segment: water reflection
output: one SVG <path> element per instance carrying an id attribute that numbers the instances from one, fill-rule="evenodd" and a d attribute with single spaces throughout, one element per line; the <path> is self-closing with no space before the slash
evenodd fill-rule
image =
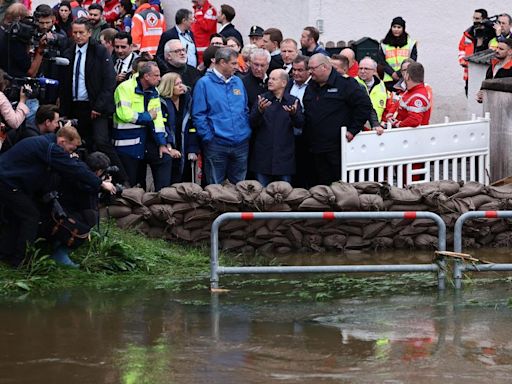
<path id="1" fill-rule="evenodd" d="M 505 304 L 511 293 L 506 285 L 465 290 L 462 295 L 438 294 L 435 290 L 404 295 L 384 294 L 377 297 L 351 296 L 325 303 L 288 301 L 283 298 L 270 301 L 253 297 L 247 302 L 247 291 L 236 291 L 220 297 L 206 294 L 178 295 L 169 292 L 136 290 L 128 293 L 88 291 L 66 292 L 50 298 L 3 302 L 0 306 L 0 383 L 154 383 L 259 383 L 263 382 L 308 383 L 426 383 L 444 381 L 455 383 L 508 382 L 512 364 L 512 343 L 510 336 L 511 311 Z"/>

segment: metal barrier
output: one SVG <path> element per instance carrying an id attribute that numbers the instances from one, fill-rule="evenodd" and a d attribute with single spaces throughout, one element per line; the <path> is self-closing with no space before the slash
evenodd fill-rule
<path id="1" fill-rule="evenodd" d="M 482 218 L 512 218 L 512 211 L 473 211 L 462 214 L 457 220 L 454 227 L 454 252 L 458 253 L 462 253 L 462 230 L 464 222 L 469 219 Z M 458 260 L 455 261 L 453 274 L 455 286 L 456 289 L 460 289 L 462 285 L 462 273 L 465 271 L 473 271 L 477 272 L 488 271 L 512 271 L 512 264 L 500 263 L 472 265 L 467 264 L 462 261 Z"/>
<path id="2" fill-rule="evenodd" d="M 476 181 L 488 185 L 489 179 L 486 171 L 489 167 L 490 135 L 490 116 L 487 112 L 484 118 L 474 118 L 470 121 L 456 122 L 408 128 L 399 128 L 389 129 L 379 136 L 373 131 L 359 133 L 349 144 L 345 139 L 346 127 L 342 127 L 341 154 L 341 180 L 346 182 L 363 181 L 386 181 L 391 185 L 400 187 L 416 183 L 441 180 L 468 181 Z"/>
<path id="3" fill-rule="evenodd" d="M 344 273 L 355 272 L 437 272 L 439 289 L 445 289 L 445 262 L 441 258 L 437 263 L 425 264 L 361 265 L 353 265 L 343 266 L 339 265 L 319 266 L 256 266 L 234 267 L 223 267 L 219 265 L 219 227 L 225 222 L 231 220 L 242 220 L 247 221 L 273 219 L 312 219 L 335 220 L 345 220 L 356 219 L 360 220 L 379 219 L 412 219 L 420 218 L 433 220 L 438 226 L 438 248 L 440 252 L 446 250 L 446 225 L 439 215 L 429 212 L 256 212 L 244 212 L 242 213 L 224 213 L 217 217 L 212 224 L 211 233 L 211 274 L 210 281 L 212 289 L 219 289 L 219 275 L 226 274 L 263 274 L 286 273 L 327 273 L 340 272 Z"/>

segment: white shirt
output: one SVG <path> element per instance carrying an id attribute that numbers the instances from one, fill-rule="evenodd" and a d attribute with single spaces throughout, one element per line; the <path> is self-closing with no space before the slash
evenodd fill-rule
<path id="1" fill-rule="evenodd" d="M 80 101 L 88 101 L 88 95 L 85 82 L 85 68 L 86 58 L 88 43 L 81 46 L 83 47 L 76 46 L 75 55 L 75 59 L 73 65 L 73 77 L 72 90 L 73 100 Z M 79 51 L 81 51 L 81 59 L 79 69 L 79 74 L 76 73 L 76 65 Z M 78 95 L 75 95 L 75 83 L 77 74 L 78 76 Z"/>
<path id="2" fill-rule="evenodd" d="M 227 26 L 231 24 L 229 21 L 228 23 L 227 23 L 223 25 L 221 25 L 221 26 L 217 33 L 219 33 Z"/>
<path id="3" fill-rule="evenodd" d="M 115 67 L 116 74 L 119 74 L 123 72 L 130 73 L 132 69 L 131 67 L 132 67 L 133 62 L 138 56 L 135 52 L 131 52 L 125 59 L 117 59 L 116 63 L 115 64 L 114 63 Z M 120 65 L 118 60 L 122 60 Z"/>
<path id="4" fill-rule="evenodd" d="M 232 76 L 229 78 L 227 78 L 223 75 L 215 68 L 213 68 L 213 71 L 217 77 L 218 77 L 223 81 L 226 83 L 227 83 L 231 80 Z"/>
<path id="5" fill-rule="evenodd" d="M 176 25 L 176 29 L 180 40 L 187 53 L 187 64 L 197 68 L 197 60 L 195 52 L 196 48 L 195 44 L 189 31 L 182 32 Z"/>
<path id="6" fill-rule="evenodd" d="M 294 81 L 292 86 L 290 90 L 290 95 L 294 96 L 298 98 L 301 104 L 301 105 L 303 109 L 303 103 L 302 101 L 306 88 L 308 85 L 310 78 L 308 78 L 304 84 L 300 85 Z"/>

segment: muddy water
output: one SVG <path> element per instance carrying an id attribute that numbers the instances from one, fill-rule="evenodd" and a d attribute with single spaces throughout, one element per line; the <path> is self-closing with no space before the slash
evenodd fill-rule
<path id="1" fill-rule="evenodd" d="M 117 291 L 78 290 L 61 292 L 41 298 L 27 297 L 1 301 L 0 306 L 0 383 L 152 383 L 490 383 L 510 383 L 512 375 L 512 311 L 509 300 L 512 295 L 511 280 L 467 286 L 461 294 L 454 294 L 452 288 L 440 294 L 433 284 L 414 284 L 403 290 L 384 288 L 379 292 L 351 290 L 322 302 L 291 294 L 296 290 L 306 291 L 319 282 L 303 276 L 291 276 L 285 285 L 274 280 L 237 284 L 238 278 L 223 278 L 224 286 L 232 288 L 229 293 L 212 297 L 206 289 L 207 281 L 193 282 L 181 291 L 136 289 Z M 308 285 L 296 285 L 299 279 Z M 392 277 L 395 282 L 402 278 Z"/>

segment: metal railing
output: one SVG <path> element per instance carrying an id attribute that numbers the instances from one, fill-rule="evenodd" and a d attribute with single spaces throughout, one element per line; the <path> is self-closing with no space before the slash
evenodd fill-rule
<path id="1" fill-rule="evenodd" d="M 439 215 L 429 212 L 255 212 L 243 212 L 241 213 L 224 213 L 217 217 L 212 224 L 211 233 L 211 269 L 210 284 L 212 289 L 219 289 L 219 275 L 230 274 L 269 274 L 292 273 L 331 273 L 338 272 L 342 273 L 367 272 L 437 272 L 439 289 L 445 289 L 445 261 L 441 258 L 436 263 L 426 264 L 402 264 L 380 265 L 346 265 L 310 266 L 259 266 L 225 267 L 219 265 L 219 228 L 225 221 L 237 220 L 250 221 L 254 220 L 287 219 L 295 220 L 300 219 L 345 220 L 396 219 L 429 219 L 434 221 L 438 228 L 438 251 L 446 251 L 446 225 Z"/>
<path id="2" fill-rule="evenodd" d="M 462 229 L 465 221 L 470 219 L 483 218 L 491 219 L 496 218 L 512 218 L 512 211 L 473 211 L 462 214 L 457 220 L 454 227 L 454 252 L 458 253 L 462 253 Z M 480 272 L 487 271 L 512 271 L 512 264 L 504 263 L 478 264 L 479 265 L 469 264 L 457 259 L 454 264 L 453 276 L 456 289 L 460 289 L 462 285 L 462 274 L 466 271 Z"/>

